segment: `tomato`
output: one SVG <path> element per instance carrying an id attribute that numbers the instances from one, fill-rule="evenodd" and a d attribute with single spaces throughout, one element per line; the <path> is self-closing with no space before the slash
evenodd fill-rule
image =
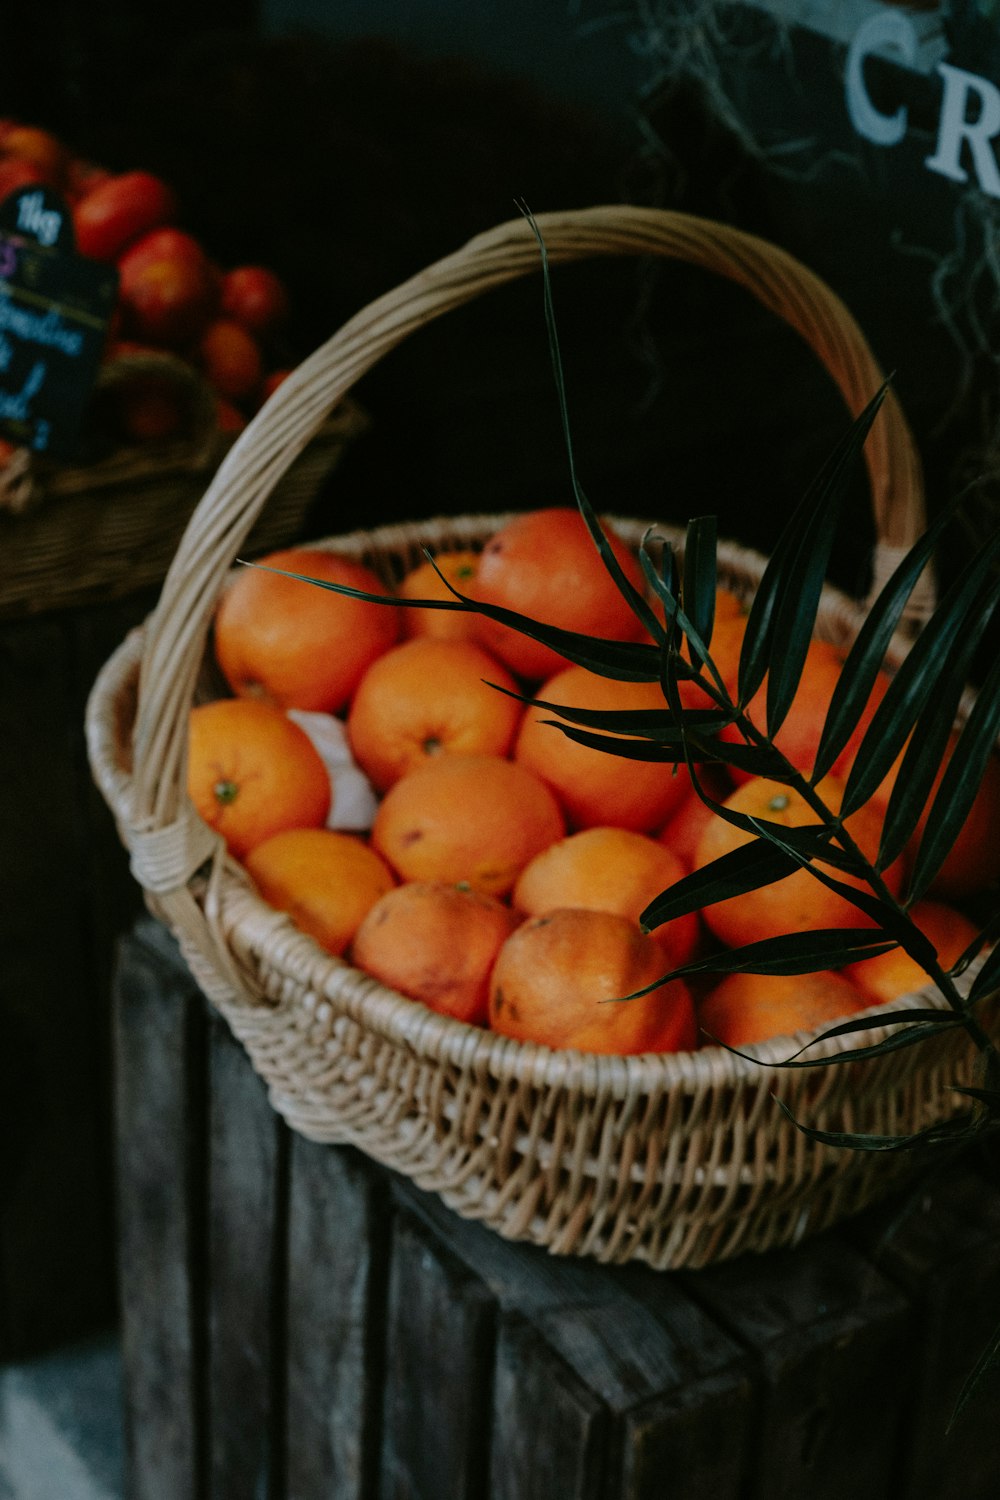
<path id="1" fill-rule="evenodd" d="M 284 284 L 274 272 L 265 267 L 248 265 L 231 269 L 223 276 L 221 294 L 221 309 L 224 315 L 234 320 L 256 336 L 266 336 L 281 327 L 287 319 L 289 307 L 288 295 Z"/>
<path id="2" fill-rule="evenodd" d="M 43 175 L 35 165 L 21 158 L 12 157 L 0 160 L 0 202 L 25 186 L 45 183 Z"/>
<path id="3" fill-rule="evenodd" d="M 156 261 L 184 261 L 202 267 L 207 265 L 207 258 L 203 249 L 197 240 L 187 232 L 173 227 L 162 227 L 154 229 L 132 241 L 118 259 L 118 267 L 123 293 L 127 295 L 130 280 L 148 265 Z"/>
<path id="4" fill-rule="evenodd" d="M 141 267 L 120 290 L 125 328 L 141 340 L 178 347 L 187 344 L 200 337 L 214 312 L 217 288 L 208 263 L 177 259 L 152 261 Z"/>
<path id="5" fill-rule="evenodd" d="M 78 249 L 82 255 L 105 261 L 116 259 L 130 242 L 146 232 L 169 222 L 176 215 L 177 207 L 173 191 L 160 179 L 145 171 L 132 171 L 107 178 L 82 197 L 72 210 Z"/>

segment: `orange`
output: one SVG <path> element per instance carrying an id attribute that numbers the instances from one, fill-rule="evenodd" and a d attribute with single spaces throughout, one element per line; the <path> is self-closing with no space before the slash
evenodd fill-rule
<path id="1" fill-rule="evenodd" d="M 960 900 L 986 888 L 1000 878 L 1000 761 L 993 755 L 972 806 L 939 872 L 928 888 L 928 894 L 948 900 Z M 910 847 L 911 858 L 916 852 L 925 828 L 928 814 L 948 762 L 957 742 L 957 734 L 952 734 L 943 764 L 935 779 Z M 902 753 L 872 799 L 881 807 L 886 807 L 903 759 Z"/>
<path id="2" fill-rule="evenodd" d="M 414 638 L 390 649 L 370 666 L 355 692 L 348 715 L 348 734 L 354 758 L 378 790 L 384 791 L 403 774 L 441 753 L 464 753 L 506 756 L 523 714 L 523 704 L 488 684 L 493 683 L 515 694 L 519 688 L 507 669 L 485 650 L 469 641 Z"/>
<path id="3" fill-rule="evenodd" d="M 696 867 L 698 843 L 704 830 L 717 816 L 695 791 L 692 785 L 656 836 L 680 862 L 687 873 Z M 722 768 L 714 765 L 701 765 L 698 769 L 699 783 L 708 795 L 721 803 L 731 794 L 732 786 Z"/>
<path id="4" fill-rule="evenodd" d="M 369 569 L 346 557 L 318 549 L 292 548 L 274 552 L 260 560 L 262 566 L 242 569 L 220 601 L 215 620 L 215 648 L 217 660 L 233 691 L 241 696 L 264 698 L 285 707 L 334 713 L 344 708 L 369 665 L 399 639 L 399 608 L 355 599 L 267 569 L 277 569 L 384 595 L 389 591 Z"/>
<path id="5" fill-rule="evenodd" d="M 647 639 L 647 634 L 618 590 L 592 540 L 581 515 L 574 509 L 557 507 L 531 511 L 510 520 L 497 531 L 483 549 L 471 594 L 481 601 L 511 609 L 544 623 L 599 637 L 628 641 Z M 565 661 L 552 649 L 506 626 L 480 616 L 477 625 L 478 638 L 516 673 L 534 682 L 554 673 Z M 645 582 L 638 563 L 627 547 L 609 532 L 610 545 L 627 576 L 642 594 Z"/>
<path id="6" fill-rule="evenodd" d="M 479 554 L 469 549 L 451 553 L 443 553 L 437 556 L 434 564 L 426 560 L 406 573 L 397 589 L 400 599 L 439 599 L 455 602 L 455 596 L 442 581 L 441 574 L 452 583 L 459 592 L 468 594 L 474 583 L 478 569 Z M 403 610 L 403 633 L 405 637 L 430 636 L 441 639 L 475 640 L 481 622 L 475 614 L 457 610 L 434 610 L 411 607 Z"/>
<path id="7" fill-rule="evenodd" d="M 843 649 L 825 641 L 813 639 L 809 646 L 806 660 L 793 703 L 774 740 L 776 745 L 795 768 L 805 773 L 812 771 L 832 695 L 841 674 L 846 653 Z M 880 673 L 855 729 L 831 768 L 831 773 L 840 777 L 846 776 L 869 724 L 891 681 L 886 673 Z M 765 729 L 767 679 L 747 706 L 748 715 L 758 728 Z M 722 739 L 742 744 L 742 735 L 733 727 L 722 731 Z M 747 772 L 732 770 L 733 779 L 741 782 L 749 779 Z"/>
<path id="8" fill-rule="evenodd" d="M 802 868 L 773 884 L 705 907 L 701 915 L 710 929 L 725 945 L 736 946 L 781 934 L 819 929 L 874 925 L 863 912 Z M 753 778 L 735 790 L 726 801 L 726 807 L 786 827 L 813 825 L 820 821 L 804 799 L 790 787 L 762 778 Z M 733 826 L 718 816 L 705 827 L 697 847 L 697 868 L 751 840 L 752 836 Z M 869 861 L 876 855 L 881 833 L 881 816 L 869 803 L 846 820 L 847 829 Z M 843 784 L 831 777 L 820 783 L 817 790 L 833 813 L 838 812 L 843 792 Z M 884 875 L 887 886 L 897 894 L 902 884 L 903 866 L 898 860 Z M 864 888 L 861 880 L 823 866 L 837 878 Z"/>
<path id="9" fill-rule="evenodd" d="M 550 709 L 528 708 L 515 743 L 514 758 L 546 781 L 556 793 L 573 829 L 610 824 L 647 832 L 660 827 L 690 789 L 690 780 L 685 766 L 674 769 L 672 764 L 625 760 L 607 751 L 575 743 L 551 722 L 558 718 Z M 538 698 L 562 706 L 590 709 L 666 709 L 663 694 L 658 683 L 621 682 L 599 676 L 579 666 L 566 667 L 538 688 Z"/>
<path id="10" fill-rule="evenodd" d="M 901 948 L 894 948 L 884 953 L 846 966 L 842 972 L 869 997 L 871 1003 L 880 1003 L 917 992 L 934 983 L 923 969 Z M 945 970 L 949 969 L 978 934 L 978 927 L 962 913 L 942 903 L 927 901 L 914 902 L 909 914 L 921 932 L 931 941 Z"/>
<path id="11" fill-rule="evenodd" d="M 659 945 L 626 917 L 610 912 L 563 908 L 527 920 L 505 941 L 494 966 L 490 989 L 489 1022 L 494 1031 L 513 1038 L 537 1042 L 552 1048 L 574 1048 L 585 1052 L 619 1054 L 688 1050 L 696 1044 L 693 1002 L 684 981 L 675 979 L 634 1000 L 624 998 L 662 976 L 665 958 Z"/>
<path id="12" fill-rule="evenodd" d="M 223 835 L 231 853 L 240 860 L 259 843 L 284 829 L 323 826 L 331 804 L 331 786 L 328 772 L 305 732 L 274 705 L 226 698 L 192 708 L 189 723 L 188 792 L 198 812 L 209 825 Z"/>
<path id="13" fill-rule="evenodd" d="M 394 887 L 395 880 L 384 860 L 361 839 L 352 835 L 322 828 L 292 828 L 272 836 L 252 849 L 245 859 L 246 866 L 265 901 L 289 915 L 297 926 L 333 955 L 342 955 L 366 913 L 382 895 Z"/>
<path id="14" fill-rule="evenodd" d="M 845 977 L 831 970 L 800 975 L 782 976 L 736 973 L 728 975 L 706 994 L 698 1005 L 698 1024 L 707 1035 L 706 1042 L 715 1040 L 729 1047 L 742 1048 L 757 1042 L 827 1027 L 868 1006 L 869 1000 Z"/>
<path id="15" fill-rule="evenodd" d="M 594 827 L 576 833 L 547 847 L 522 870 L 512 893 L 513 906 L 528 915 L 536 916 L 561 907 L 617 912 L 637 922 L 648 903 L 685 874 L 682 863 L 668 848 L 643 834 L 616 827 Z M 700 927 L 696 912 L 655 928 L 654 935 L 671 967 L 680 966 L 692 957 L 699 941 Z"/>
<path id="16" fill-rule="evenodd" d="M 439 882 L 412 882 L 395 887 L 372 907 L 358 929 L 352 947 L 352 961 L 382 983 L 446 1015 L 478 1026 L 486 1022 L 490 975 L 500 947 L 520 921 L 517 915 L 496 898 L 466 886 Z"/>
<path id="17" fill-rule="evenodd" d="M 723 621 L 738 620 L 745 622 L 749 612 L 749 604 L 745 603 L 740 596 L 730 589 L 720 585 L 716 591 L 715 614 L 715 626 L 718 627 Z"/>
<path id="18" fill-rule="evenodd" d="M 511 890 L 521 869 L 542 849 L 564 835 L 565 827 L 558 803 L 546 785 L 522 766 L 499 757 L 451 754 L 435 758 L 400 779 L 388 791 L 377 812 L 372 831 L 373 844 L 403 880 L 438 880 L 467 883 L 491 895 L 504 896 Z"/>

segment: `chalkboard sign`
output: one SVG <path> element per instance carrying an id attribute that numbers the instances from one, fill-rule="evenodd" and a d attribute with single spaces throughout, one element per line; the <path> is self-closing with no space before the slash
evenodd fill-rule
<path id="1" fill-rule="evenodd" d="M 75 255 L 71 216 L 65 203 L 48 188 L 30 185 L 0 202 L 0 432 L 14 443 L 58 460 L 72 457 L 105 342 L 107 326 L 118 293 L 116 268 Z"/>

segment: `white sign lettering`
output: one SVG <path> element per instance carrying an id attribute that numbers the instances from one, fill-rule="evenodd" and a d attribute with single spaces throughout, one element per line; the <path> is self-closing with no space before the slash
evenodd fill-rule
<path id="1" fill-rule="evenodd" d="M 846 100 L 849 117 L 856 132 L 879 146 L 897 145 L 905 136 L 908 126 L 907 109 L 902 105 L 891 115 L 886 115 L 875 109 L 868 95 L 864 80 L 864 62 L 873 53 L 889 52 L 899 56 L 904 63 L 914 63 L 917 52 L 917 37 L 910 18 L 898 11 L 887 11 L 864 22 L 855 35 L 848 50 L 846 69 Z"/>
<path id="2" fill-rule="evenodd" d="M 62 222 L 62 216 L 57 210 L 44 208 L 41 192 L 23 195 L 18 203 L 17 227 L 34 236 L 44 247 L 50 247 L 55 244 Z"/>
<path id="3" fill-rule="evenodd" d="M 973 171 L 977 188 L 989 196 L 1000 199 L 1000 175 L 994 143 L 1000 134 L 1000 89 L 988 79 L 941 61 L 936 68 L 943 85 L 935 153 L 925 159 L 926 168 L 961 184 L 969 181 L 969 172 L 962 162 L 964 146 Z M 912 68 L 918 56 L 919 40 L 912 18 L 902 11 L 888 11 L 871 16 L 859 27 L 848 48 L 845 72 L 845 97 L 848 114 L 855 132 L 882 148 L 900 144 L 909 130 L 908 112 L 904 104 L 888 114 L 874 106 L 864 79 L 865 62 L 874 55 L 889 56 Z"/>
<path id="4" fill-rule="evenodd" d="M 0 416 L 6 419 L 24 423 L 30 419 L 30 403 L 45 381 L 46 367 L 43 361 L 38 361 L 32 367 L 20 391 L 13 393 L 0 393 Z"/>

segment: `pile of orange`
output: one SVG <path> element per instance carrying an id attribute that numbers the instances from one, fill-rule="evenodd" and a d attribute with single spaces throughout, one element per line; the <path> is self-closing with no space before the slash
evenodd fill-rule
<path id="1" fill-rule="evenodd" d="M 456 592 L 571 630 L 621 641 L 643 640 L 645 631 L 613 586 L 577 512 L 553 509 L 526 513 L 499 529 L 480 552 L 462 550 L 416 566 L 393 588 L 352 559 L 322 548 L 289 548 L 236 575 L 217 609 L 213 649 L 233 696 L 196 708 L 191 719 L 189 786 L 195 805 L 249 872 L 264 897 L 332 954 L 343 955 L 379 982 L 447 1015 L 522 1041 L 608 1053 L 683 1050 L 717 1041 L 736 1048 L 825 1026 L 859 1009 L 920 989 L 928 980 L 899 949 L 818 975 L 664 981 L 666 974 L 711 951 L 789 932 L 870 927 L 860 908 L 804 871 L 643 932 L 638 917 L 654 898 L 689 872 L 733 850 L 749 836 L 713 812 L 700 794 L 789 829 L 816 821 L 816 813 L 788 786 L 705 766 L 696 790 L 686 769 L 617 757 L 569 739 L 559 728 L 558 708 L 663 708 L 659 684 L 620 682 L 590 672 L 483 616 L 450 608 Z M 1000 767 L 992 767 L 955 853 L 915 917 L 948 966 L 976 934 L 971 921 L 947 902 L 1000 877 Z M 808 770 L 842 657 L 818 641 L 809 651 L 801 692 L 778 740 L 794 764 Z M 360 829 L 338 824 L 336 781 L 312 725 L 335 723 L 347 753 L 378 795 L 373 823 Z M 725 681 L 733 688 L 746 616 L 737 598 L 721 590 L 713 648 Z M 846 829 L 870 857 L 876 852 L 891 776 L 878 797 L 846 820 Z M 818 791 L 836 813 L 857 735 Z M 386 605 L 315 587 L 288 572 L 392 598 Z M 883 876 L 890 891 L 903 889 L 906 853 Z M 615 542 L 626 578 L 642 589 L 634 559 Z M 416 599 L 440 601 L 444 609 L 406 608 Z M 885 678 L 873 690 L 868 718 L 886 690 Z"/>

